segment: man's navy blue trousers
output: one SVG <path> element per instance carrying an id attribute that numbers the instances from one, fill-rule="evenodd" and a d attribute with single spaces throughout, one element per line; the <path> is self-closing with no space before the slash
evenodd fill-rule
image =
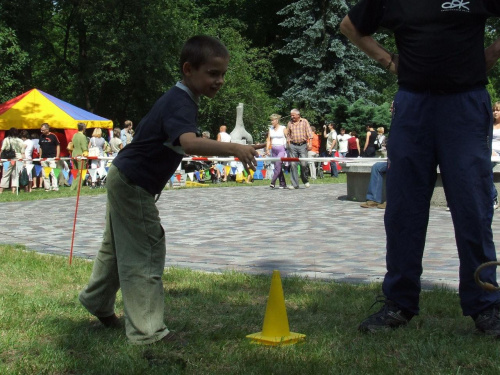
<path id="1" fill-rule="evenodd" d="M 500 301 L 500 294 L 483 291 L 474 281 L 474 272 L 481 263 L 496 260 L 491 226 L 493 214 L 491 154 L 492 122 L 492 110 L 489 94 L 483 89 L 453 94 L 416 93 L 400 89 L 395 97 L 393 118 L 390 131 L 389 160 L 386 181 L 387 206 L 384 218 L 387 238 L 387 272 L 383 284 L 383 291 L 386 297 L 411 313 L 418 314 L 421 286 L 422 262 L 429 216 L 430 203 L 439 167 L 446 197 L 453 221 L 460 264 L 459 274 L 460 280 L 459 293 L 463 315 L 474 315 L 487 307 Z M 481 275 L 481 280 L 497 285 L 495 267 L 489 267 Z"/>

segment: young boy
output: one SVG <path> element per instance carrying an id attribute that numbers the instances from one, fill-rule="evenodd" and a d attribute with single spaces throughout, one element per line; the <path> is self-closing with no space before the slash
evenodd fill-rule
<path id="1" fill-rule="evenodd" d="M 255 169 L 258 146 L 253 146 L 218 142 L 200 137 L 196 122 L 199 99 L 201 95 L 213 98 L 222 86 L 229 61 L 229 54 L 225 46 L 216 39 L 206 36 L 195 36 L 188 40 L 183 48 L 180 61 L 183 79 L 162 96 L 139 124 L 132 142 L 118 154 L 109 170 L 107 181 L 107 197 L 106 224 L 102 244 L 97 256 L 89 283 L 79 296 L 80 302 L 107 327 L 120 327 L 120 322 L 114 312 L 114 306 L 117 290 L 121 288 L 124 308 L 126 335 L 133 344 L 149 344 L 160 340 L 171 341 L 174 337 L 163 322 L 164 300 L 162 278 L 166 254 L 165 233 L 160 222 L 159 214 L 155 201 L 181 161 L 183 154 L 235 156 L 241 161 L 246 169 Z"/>

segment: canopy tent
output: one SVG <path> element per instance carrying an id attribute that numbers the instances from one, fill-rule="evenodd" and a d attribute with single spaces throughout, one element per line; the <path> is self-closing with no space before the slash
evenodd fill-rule
<path id="1" fill-rule="evenodd" d="M 63 157 L 66 153 L 66 144 L 77 131 L 77 124 L 81 122 L 85 123 L 88 128 L 95 128 L 112 129 L 114 125 L 112 121 L 96 115 L 61 100 L 51 95 L 37 89 L 32 89 L 0 105 L 0 141 L 5 137 L 5 131 L 13 127 L 19 129 L 40 129 L 41 123 L 48 123 L 52 129 L 60 129 L 64 130 L 65 139 L 58 139 L 61 143 L 61 154 Z"/>

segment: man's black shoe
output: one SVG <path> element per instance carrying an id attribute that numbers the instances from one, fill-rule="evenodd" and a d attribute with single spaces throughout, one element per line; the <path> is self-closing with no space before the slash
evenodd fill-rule
<path id="1" fill-rule="evenodd" d="M 473 318 L 475 322 L 476 329 L 479 331 L 492 336 L 500 337 L 500 305 L 497 304 L 489 307 L 484 310 L 478 314 Z"/>
<path id="2" fill-rule="evenodd" d="M 374 333 L 380 331 L 384 331 L 406 325 L 411 320 L 414 315 L 411 313 L 404 311 L 393 302 L 383 297 L 378 297 L 372 307 L 377 303 L 383 303 L 383 307 L 378 312 L 371 315 L 367 318 L 359 325 L 358 329 L 363 332 L 367 332 Z"/>

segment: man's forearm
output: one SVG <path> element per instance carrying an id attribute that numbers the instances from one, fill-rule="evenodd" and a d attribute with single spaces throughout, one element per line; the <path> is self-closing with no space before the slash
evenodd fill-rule
<path id="1" fill-rule="evenodd" d="M 495 42 L 485 49 L 486 70 L 488 71 L 491 70 L 496 63 L 500 58 L 500 38 L 498 38 Z"/>
<path id="2" fill-rule="evenodd" d="M 346 16 L 341 23 L 340 27 L 340 31 L 355 45 L 368 56 L 380 64 L 387 69 L 394 70 L 390 63 L 394 62 L 394 56 L 382 46 L 376 42 L 372 36 L 367 36 L 360 33 L 356 28 L 348 16 Z"/>

